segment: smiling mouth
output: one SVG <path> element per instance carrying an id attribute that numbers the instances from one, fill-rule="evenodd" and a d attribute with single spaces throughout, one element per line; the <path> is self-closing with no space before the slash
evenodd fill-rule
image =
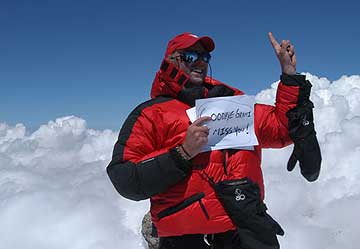
<path id="1" fill-rule="evenodd" d="M 194 72 L 198 74 L 202 74 L 203 72 L 203 70 L 201 69 L 193 69 L 192 72 Z"/>

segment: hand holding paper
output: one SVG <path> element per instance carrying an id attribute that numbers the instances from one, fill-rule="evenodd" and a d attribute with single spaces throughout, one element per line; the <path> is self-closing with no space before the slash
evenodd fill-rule
<path id="1" fill-rule="evenodd" d="M 221 97 L 196 100 L 196 105 L 195 109 L 196 113 L 190 108 L 187 112 L 192 122 L 197 117 L 207 116 L 211 118 L 203 123 L 209 128 L 208 141 L 204 145 L 201 151 L 217 150 L 230 148 L 237 149 L 243 149 L 252 150 L 254 145 L 259 145 L 254 130 L 254 106 L 255 100 L 254 96 L 249 96 L 243 95 L 241 96 Z"/>
<path id="2" fill-rule="evenodd" d="M 207 126 L 203 126 L 202 124 L 203 122 L 211 120 L 211 118 L 206 116 L 202 117 L 201 117 L 196 120 L 188 127 L 185 139 L 183 146 L 186 151 L 186 153 L 190 154 L 191 158 L 197 155 L 208 142 L 209 129 Z"/>

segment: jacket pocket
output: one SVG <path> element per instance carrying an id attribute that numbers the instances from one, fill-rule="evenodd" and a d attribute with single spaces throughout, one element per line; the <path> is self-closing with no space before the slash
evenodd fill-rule
<path id="1" fill-rule="evenodd" d="M 201 200 L 205 195 L 203 192 L 200 192 L 189 197 L 183 201 L 162 211 L 157 214 L 158 218 L 161 219 L 165 217 L 169 216 L 182 210 L 189 206 L 198 201 L 202 210 L 207 218 L 208 218 L 208 214 Z"/>

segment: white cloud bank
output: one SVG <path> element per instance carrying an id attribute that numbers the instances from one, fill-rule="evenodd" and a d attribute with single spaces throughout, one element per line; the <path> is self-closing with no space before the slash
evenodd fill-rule
<path id="1" fill-rule="evenodd" d="M 118 135 L 109 130 L 99 131 L 87 129 L 85 120 L 72 116 L 60 118 L 42 126 L 35 132 L 27 136 L 23 125 L 19 124 L 14 127 L 10 127 L 5 124 L 0 124 L 0 249 L 22 249 L 26 248 L 47 249 L 93 249 L 128 248 L 142 248 L 142 242 L 138 233 L 138 222 L 148 206 L 145 202 L 135 203 L 122 199 L 114 190 L 106 175 L 105 168 L 111 156 L 113 144 Z"/>
<path id="2" fill-rule="evenodd" d="M 0 249 L 22 249 L 26 248 L 49 249 L 86 249 L 145 248 L 139 232 L 142 216 L 148 209 L 148 201 L 134 202 L 123 199 L 116 193 L 108 179 L 105 169 L 109 161 L 117 134 L 109 130 L 99 131 L 87 129 L 85 120 L 72 116 L 58 119 L 40 127 L 37 131 L 27 135 L 24 125 L 9 126 L 5 123 L 0 123 Z M 307 183 L 301 176 L 297 168 L 291 173 L 286 172 L 286 163 L 292 150 L 291 146 L 281 150 L 264 150 L 263 165 L 266 187 L 266 201 L 271 214 L 282 224 L 286 234 L 280 240 L 282 248 L 291 249 L 351 249 L 360 244 L 360 224 L 357 219 L 357 212 L 360 205 L 360 169 L 358 165 L 360 158 L 360 76 L 342 77 L 334 83 L 307 73 L 307 77 L 313 85 L 311 98 L 315 105 L 315 122 L 323 157 L 322 170 L 319 180 L 314 183 Z M 273 103 L 277 84 L 273 83 L 272 88 L 263 91 L 257 95 L 258 102 Z"/>

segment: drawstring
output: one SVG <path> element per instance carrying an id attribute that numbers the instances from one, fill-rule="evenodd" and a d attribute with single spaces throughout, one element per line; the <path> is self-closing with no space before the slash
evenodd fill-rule
<path id="1" fill-rule="evenodd" d="M 210 85 L 212 82 L 212 70 L 210 62 L 208 65 L 210 70 Z"/>
<path id="2" fill-rule="evenodd" d="M 214 242 L 213 244 L 214 240 L 214 234 L 211 234 L 211 241 L 210 243 L 208 240 L 208 235 L 210 235 L 210 234 L 204 234 L 204 235 L 203 239 L 206 244 L 211 248 L 209 249 L 214 249 Z"/>
<path id="3" fill-rule="evenodd" d="M 228 150 L 222 150 L 223 156 L 223 166 L 225 175 L 229 175 L 227 173 L 227 166 L 228 154 Z M 215 184 L 213 177 L 211 177 L 203 170 L 201 170 L 202 175 L 204 175 L 206 179 L 212 186 L 213 188 Z"/>
<path id="4" fill-rule="evenodd" d="M 224 172 L 226 176 L 227 174 L 227 166 L 228 152 L 227 150 L 222 150 L 223 154 L 223 162 Z"/>

